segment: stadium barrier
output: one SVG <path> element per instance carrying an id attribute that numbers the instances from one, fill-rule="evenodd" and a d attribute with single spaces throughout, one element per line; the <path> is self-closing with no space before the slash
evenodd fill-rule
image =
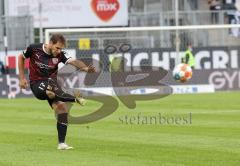
<path id="1" fill-rule="evenodd" d="M 125 57 L 131 61 L 130 65 L 133 66 L 150 65 L 162 67 L 170 72 L 160 81 L 169 85 L 186 85 L 181 91 L 178 87 L 179 92 L 183 91 L 184 93 L 189 91 L 189 88 L 186 89 L 189 85 L 206 85 L 213 86 L 216 91 L 234 91 L 240 89 L 240 73 L 239 69 L 240 61 L 239 54 L 240 50 L 239 47 L 232 46 L 234 47 L 195 47 L 193 52 L 194 52 L 196 63 L 195 69 L 193 71 L 193 75 L 192 79 L 184 84 L 176 82 L 172 77 L 172 70 L 175 64 L 176 54 L 173 50 L 168 48 L 144 49 L 133 49 L 126 53 L 121 54 L 117 55 L 120 56 Z M 108 66 L 109 62 L 109 56 L 105 54 L 103 50 L 96 50 L 84 51 L 84 53 L 79 50 L 67 50 L 70 54 L 67 56 L 72 56 L 78 58 L 86 58 L 80 55 L 88 55 L 87 57 L 96 59 L 102 64 L 97 67 L 99 67 L 102 65 L 103 69 L 102 77 L 101 81 L 97 82 L 94 87 L 102 88 L 103 87 L 111 87 L 111 78 Z M 0 97 L 23 97 L 32 96 L 30 90 L 20 90 L 18 86 L 18 76 L 15 74 L 10 74 L 8 75 L 1 75 L 0 78 L 1 87 L 0 92 Z M 16 69 L 17 59 L 16 58 L 20 51 L 16 51 L 14 52 L 10 52 L 9 59 L 11 69 Z M 181 55 L 184 52 L 180 52 Z M 194 90 L 194 88 L 190 88 L 190 89 Z M 212 90 L 208 91 L 212 93 Z"/>

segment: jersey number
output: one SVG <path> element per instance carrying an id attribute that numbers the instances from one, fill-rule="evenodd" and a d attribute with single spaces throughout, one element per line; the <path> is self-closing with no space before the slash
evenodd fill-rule
<path id="1" fill-rule="evenodd" d="M 43 82 L 41 84 L 40 82 L 39 89 L 44 90 L 46 86 Z"/>

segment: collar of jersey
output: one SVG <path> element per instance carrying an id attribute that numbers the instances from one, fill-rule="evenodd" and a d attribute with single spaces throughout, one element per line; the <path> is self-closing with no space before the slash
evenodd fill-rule
<path id="1" fill-rule="evenodd" d="M 50 56 L 51 56 L 51 55 L 47 53 L 44 47 L 44 43 L 42 46 L 42 48 L 44 52 L 45 53 Z"/>

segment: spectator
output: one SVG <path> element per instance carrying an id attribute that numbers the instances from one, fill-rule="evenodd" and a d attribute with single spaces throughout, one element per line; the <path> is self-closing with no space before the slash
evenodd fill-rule
<path id="1" fill-rule="evenodd" d="M 230 24 L 234 23 L 236 20 L 235 21 L 235 16 L 237 9 L 235 5 L 235 1 L 234 0 L 230 0 L 229 2 L 229 0 L 225 0 L 223 3 L 222 9 L 226 11 L 227 19 L 227 23 Z"/>
<path id="2" fill-rule="evenodd" d="M 185 50 L 184 57 L 182 59 L 182 63 L 188 64 L 192 69 L 194 68 L 195 64 L 195 60 L 194 56 L 192 52 L 192 44 L 188 44 L 187 47 L 186 52 Z"/>
<path id="3" fill-rule="evenodd" d="M 217 24 L 219 20 L 218 21 L 219 14 L 218 16 L 218 12 L 221 8 L 221 5 L 219 0 L 208 0 L 209 8 L 211 11 L 211 20 L 213 24 Z"/>
<path id="4" fill-rule="evenodd" d="M 0 61 L 0 75 L 5 74 L 5 69 L 4 65 L 2 61 Z"/>
<path id="5" fill-rule="evenodd" d="M 231 19 L 231 24 L 240 24 L 240 12 L 238 11 L 236 11 L 232 20 Z M 230 35 L 234 36 L 235 37 L 239 37 L 240 35 L 240 29 L 238 28 L 231 28 L 230 31 Z"/>

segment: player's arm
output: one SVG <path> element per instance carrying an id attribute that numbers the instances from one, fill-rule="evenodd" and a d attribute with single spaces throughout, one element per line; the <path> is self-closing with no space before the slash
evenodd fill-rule
<path id="1" fill-rule="evenodd" d="M 25 77 L 24 71 L 25 57 L 24 58 L 23 54 L 20 54 L 18 57 L 18 62 L 19 76 L 19 84 L 20 88 L 26 89 L 28 87 L 28 83 Z"/>
<path id="2" fill-rule="evenodd" d="M 78 68 L 82 71 L 89 72 L 95 72 L 95 67 L 91 65 L 88 65 L 88 66 L 83 62 L 82 61 L 77 59 L 71 59 L 73 58 L 69 59 L 68 59 L 67 63 L 72 65 Z"/>

